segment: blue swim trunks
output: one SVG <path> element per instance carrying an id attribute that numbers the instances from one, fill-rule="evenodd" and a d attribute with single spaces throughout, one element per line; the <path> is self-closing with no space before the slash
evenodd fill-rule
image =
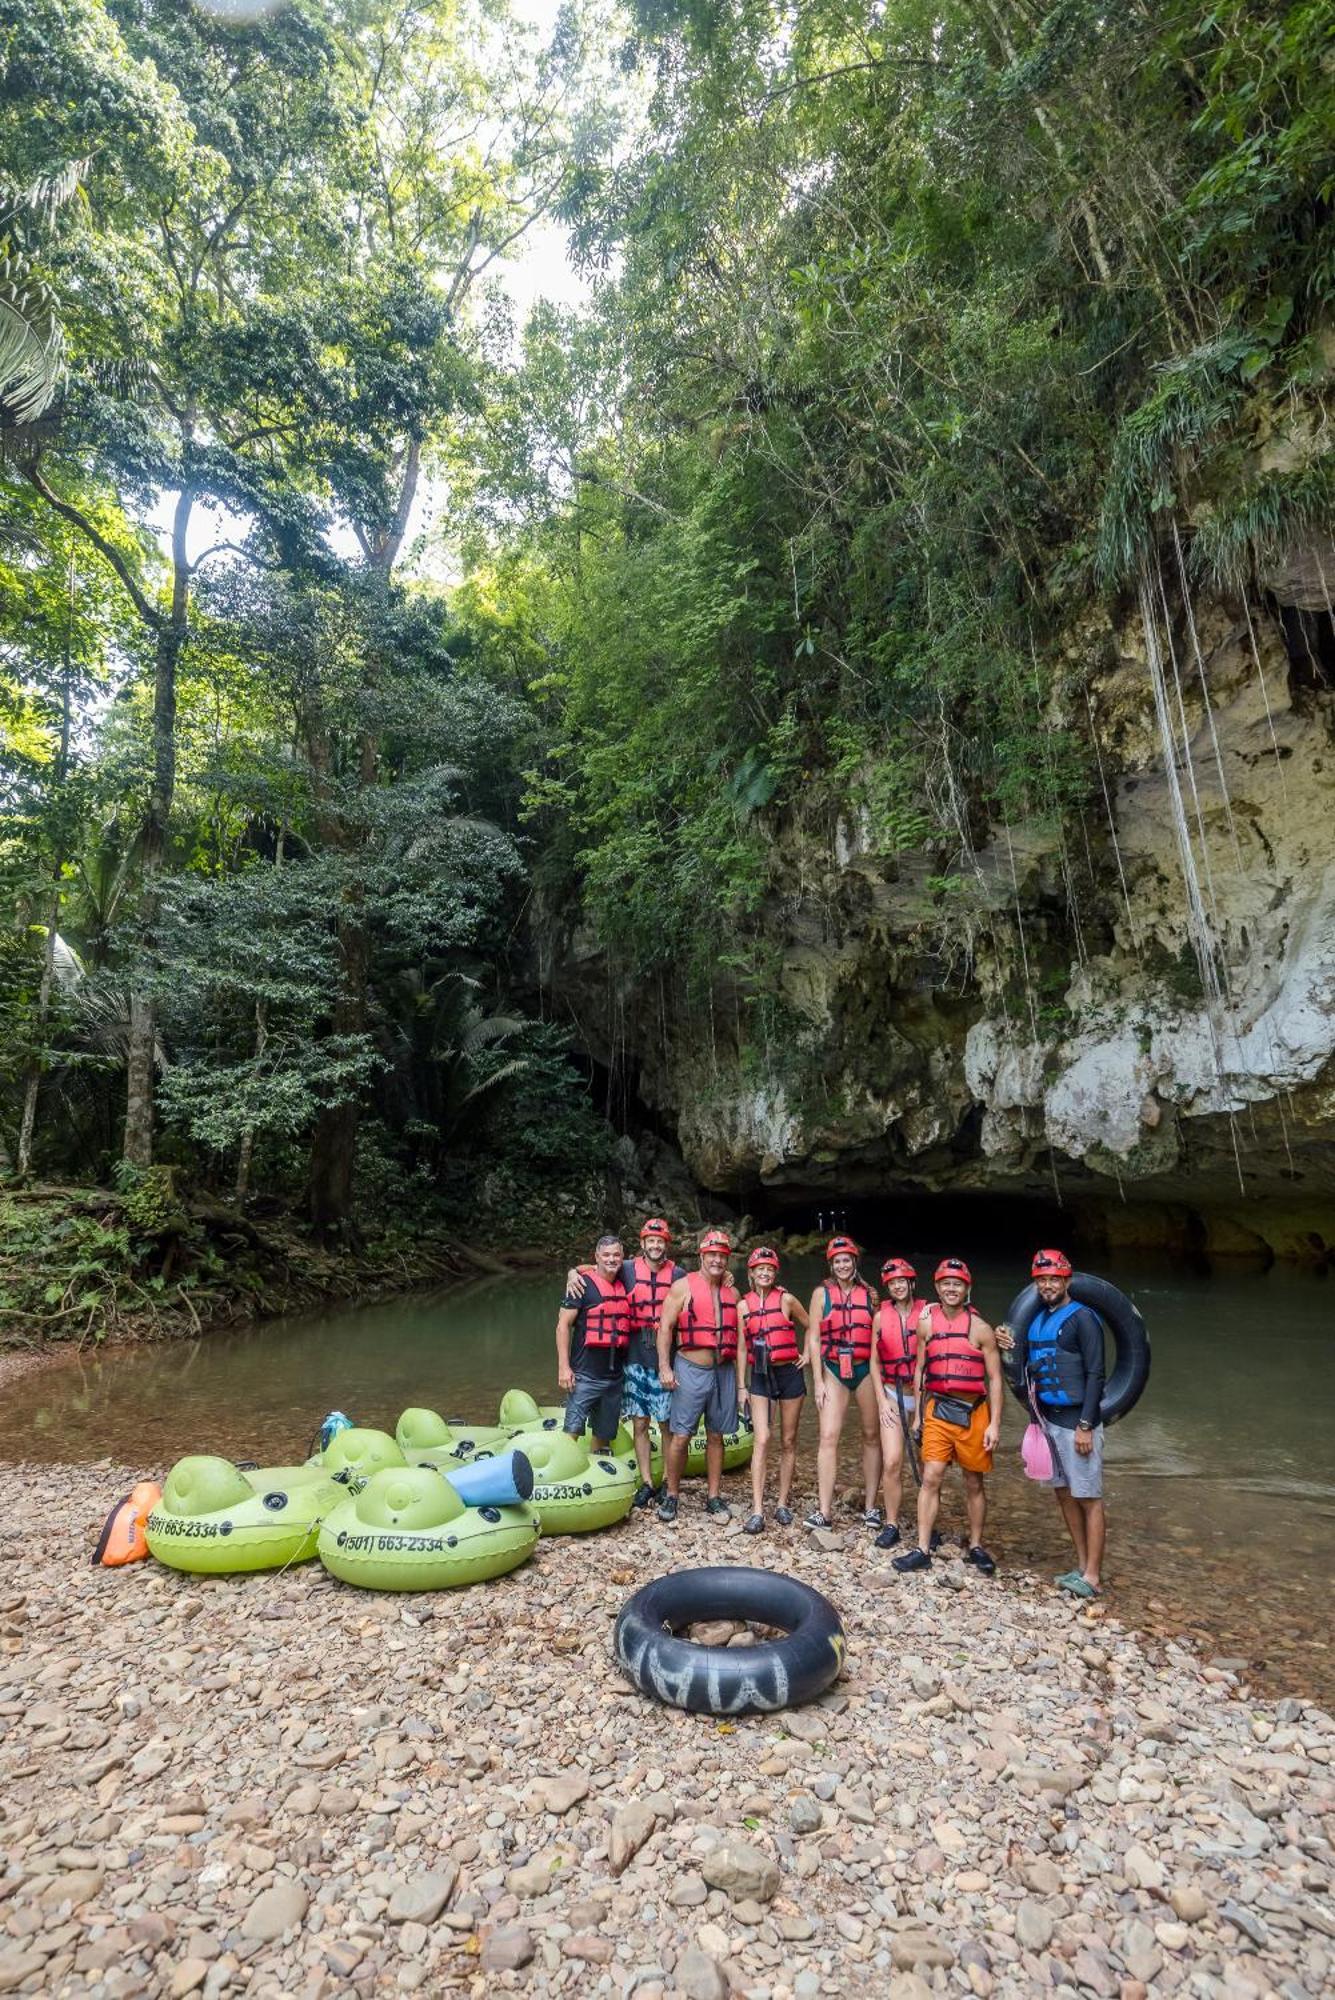
<path id="1" fill-rule="evenodd" d="M 635 1360 L 628 1360 L 625 1366 L 622 1405 L 622 1418 L 639 1416 L 651 1418 L 663 1425 L 667 1420 L 672 1391 L 662 1388 L 656 1367 L 651 1368 Z"/>

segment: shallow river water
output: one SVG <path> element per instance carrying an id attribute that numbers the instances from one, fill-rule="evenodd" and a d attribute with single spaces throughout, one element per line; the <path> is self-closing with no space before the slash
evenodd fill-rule
<path id="1" fill-rule="evenodd" d="M 1329 1609 L 1335 1542 L 1335 1400 L 1332 1396 L 1331 1286 L 1295 1272 L 1208 1277 L 1123 1263 L 1105 1272 L 1134 1296 L 1151 1329 L 1154 1371 L 1143 1402 L 1108 1436 L 1109 1608 L 1128 1622 L 1197 1638 L 1211 1656 L 1246 1662 L 1260 1684 L 1335 1702 L 1335 1656 Z M 333 1406 L 390 1431 L 405 1404 L 492 1423 L 503 1390 L 524 1385 L 543 1401 L 557 1401 L 552 1335 L 560 1276 L 527 1275 L 272 1323 L 244 1332 L 103 1357 L 24 1376 L 8 1385 L 0 1412 L 0 1458 L 12 1461 L 111 1460 L 159 1473 L 186 1451 L 212 1450 L 272 1463 L 304 1456 L 321 1417 Z M 1070 1564 L 1052 1496 L 1025 1483 L 1017 1465 L 1022 1412 L 1009 1399 L 987 1539 L 1000 1561 L 1054 1572 Z M 975 1258 L 976 1302 L 995 1320 L 1017 1288 L 1011 1267 Z M 804 1499 L 814 1477 L 814 1412 L 803 1418 L 810 1437 L 798 1472 Z M 818 1268 L 806 1260 L 785 1275 L 804 1297 Z M 963 1521 L 957 1495 L 942 1514 L 947 1531 Z M 852 1477 L 857 1451 L 850 1417 L 847 1471 Z M 745 1474 L 728 1482 L 740 1505 Z"/>

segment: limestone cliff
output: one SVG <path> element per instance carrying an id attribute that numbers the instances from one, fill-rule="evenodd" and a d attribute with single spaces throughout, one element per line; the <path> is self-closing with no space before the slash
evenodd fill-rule
<path id="1" fill-rule="evenodd" d="M 1266 600 L 1166 599 L 1112 619 L 1092 611 L 1071 641 L 1069 696 L 1056 695 L 1048 722 L 1097 743 L 1098 790 L 1068 821 L 995 826 L 951 855 L 882 855 L 855 821 L 794 819 L 776 829 L 768 929 L 779 956 L 776 1004 L 746 1005 L 722 975 L 708 1010 L 688 1009 L 670 987 L 650 995 L 619 990 L 586 940 L 546 937 L 547 971 L 599 1062 L 636 1068 L 638 1094 L 675 1136 L 703 1185 L 780 1207 L 819 1198 L 962 1189 L 1057 1196 L 1100 1236 L 1324 1259 L 1335 1235 L 1335 629 L 1325 579 L 1335 580 L 1335 545 L 1309 548 L 1269 579 Z"/>

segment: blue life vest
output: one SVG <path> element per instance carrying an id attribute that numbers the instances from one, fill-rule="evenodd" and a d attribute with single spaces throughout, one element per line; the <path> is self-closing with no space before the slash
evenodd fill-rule
<path id="1" fill-rule="evenodd" d="M 1084 1398 L 1080 1395 L 1073 1395 L 1063 1386 L 1057 1339 L 1060 1329 L 1080 1308 L 1077 1301 L 1069 1301 L 1053 1310 L 1040 1309 L 1031 1323 L 1027 1335 L 1027 1361 L 1029 1376 L 1039 1401 L 1053 1408 L 1077 1407 Z M 1083 1375 L 1080 1355 L 1063 1354 L 1068 1368 Z"/>

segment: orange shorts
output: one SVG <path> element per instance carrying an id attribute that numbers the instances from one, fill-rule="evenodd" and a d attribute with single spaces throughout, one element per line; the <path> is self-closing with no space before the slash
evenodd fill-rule
<path id="1" fill-rule="evenodd" d="M 993 1468 L 993 1453 L 983 1447 L 983 1438 L 989 1422 L 989 1407 L 986 1398 L 975 1407 L 967 1430 L 938 1420 L 934 1416 L 935 1398 L 926 1396 L 921 1453 L 923 1462 L 958 1463 L 963 1470 L 981 1474 L 990 1473 Z"/>

